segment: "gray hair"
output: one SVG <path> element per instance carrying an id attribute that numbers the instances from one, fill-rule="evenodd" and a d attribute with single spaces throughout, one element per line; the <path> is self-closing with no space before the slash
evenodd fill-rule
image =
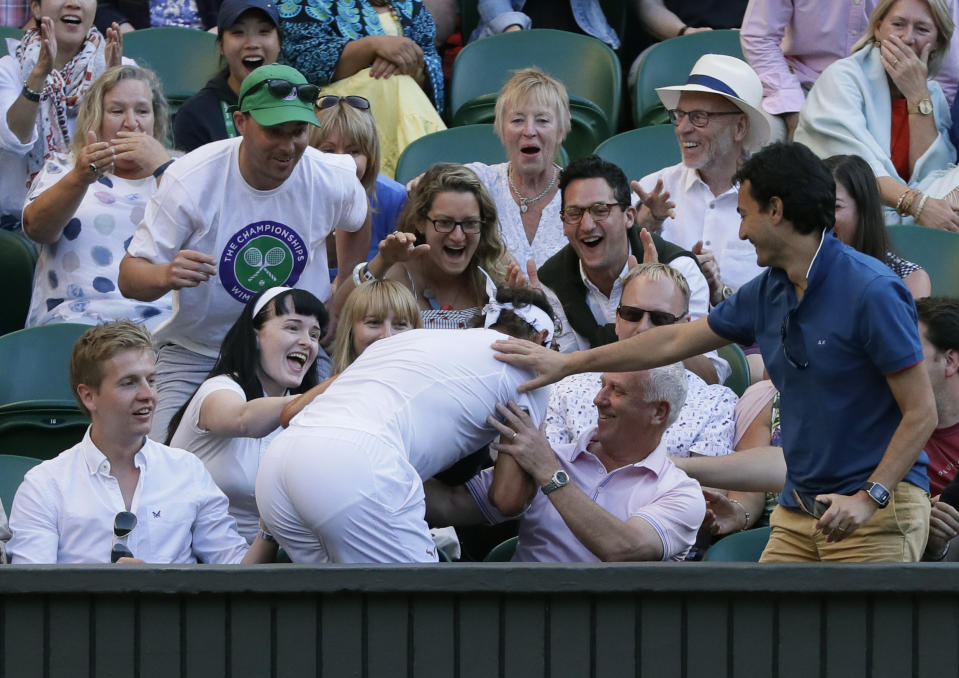
<path id="1" fill-rule="evenodd" d="M 664 401 L 669 403 L 670 409 L 667 426 L 672 425 L 676 420 L 685 401 L 687 392 L 687 383 L 685 369 L 680 362 L 654 368 L 646 371 L 644 382 L 644 399 L 647 403 Z"/>

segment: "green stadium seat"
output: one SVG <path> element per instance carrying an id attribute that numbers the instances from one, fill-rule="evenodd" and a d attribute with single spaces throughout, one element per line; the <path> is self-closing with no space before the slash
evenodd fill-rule
<path id="1" fill-rule="evenodd" d="M 673 124 L 637 128 L 614 136 L 601 143 L 595 150 L 595 154 L 621 168 L 630 180 L 638 180 L 654 172 L 681 162 L 682 158 Z"/>
<path id="2" fill-rule="evenodd" d="M 718 354 L 729 363 L 732 370 L 724 385 L 734 391 L 738 396 L 742 396 L 743 392 L 748 388 L 751 382 L 751 377 L 749 365 L 745 355 L 741 348 L 736 344 L 729 344 L 718 349 Z"/>
<path id="3" fill-rule="evenodd" d="M 160 78 L 164 93 L 169 101 L 172 115 L 186 99 L 197 93 L 220 68 L 220 55 L 216 45 L 215 35 L 205 31 L 175 27 L 155 27 L 131 32 L 124 35 L 123 42 L 124 55 L 133 59 L 140 65 L 154 70 Z"/>
<path id="4" fill-rule="evenodd" d="M 24 329 L 0 337 L 0 365 L 4 365 L 0 377 L 0 453 L 11 453 L 44 459 L 52 457 L 80 440 L 89 422 L 79 409 L 72 395 L 68 373 L 69 358 L 75 341 L 89 327 L 85 325 L 64 323 Z"/>
<path id="5" fill-rule="evenodd" d="M 467 45 L 459 54 L 454 64 L 450 96 L 451 121 L 453 126 L 492 122 L 497 93 L 515 70 L 535 65 L 563 82 L 570 96 L 572 128 L 564 145 L 571 159 L 589 154 L 602 141 L 610 136 L 617 127 L 622 96 L 622 70 L 616 54 L 605 44 L 592 37 L 548 29 L 536 29 L 491 36 Z"/>
<path id="6" fill-rule="evenodd" d="M 16 455 L 0 454 L 0 500 L 8 516 L 10 512 L 15 494 L 24 477 L 25 473 L 41 462 L 37 459 Z"/>
<path id="7" fill-rule="evenodd" d="M 404 184 L 424 172 L 436 162 L 453 162 L 457 163 L 480 162 L 491 165 L 506 162 L 506 153 L 499 138 L 495 133 L 492 124 L 473 124 L 450 128 L 421 137 L 406 147 L 398 160 L 395 176 L 396 180 Z M 555 161 L 563 167 L 568 161 L 565 151 L 560 147 Z"/>
<path id="8" fill-rule="evenodd" d="M 694 64 L 703 54 L 724 54 L 743 59 L 738 29 L 725 29 L 686 34 L 663 41 L 650 48 L 643 57 L 639 65 L 636 85 L 633 118 L 636 127 L 668 123 L 668 116 L 655 91 L 657 87 L 680 85 L 685 83 Z"/>
<path id="9" fill-rule="evenodd" d="M 770 531 L 770 527 L 759 527 L 728 535 L 709 547 L 703 558 L 703 562 L 758 562 L 761 555 L 768 541 Z"/>
<path id="10" fill-rule="evenodd" d="M 8 49 L 7 39 L 12 39 L 17 41 L 21 40 L 24 33 L 23 29 L 7 26 L 0 26 L 0 56 L 14 53 Z"/>
<path id="11" fill-rule="evenodd" d="M 513 537 L 502 542 L 492 549 L 484 558 L 484 562 L 510 562 L 518 544 L 518 537 Z"/>
<path id="12" fill-rule="evenodd" d="M 959 297 L 959 234 L 939 229 L 919 226 L 892 226 L 887 228 L 895 252 L 906 259 L 922 266 L 930 276 L 933 296 L 942 296 Z"/>
<path id="13" fill-rule="evenodd" d="M 25 326 L 31 298 L 36 256 L 35 251 L 20 235 L 0 229 L 0 279 L 4 294 L 0 300 L 0 336 L 21 329 Z"/>

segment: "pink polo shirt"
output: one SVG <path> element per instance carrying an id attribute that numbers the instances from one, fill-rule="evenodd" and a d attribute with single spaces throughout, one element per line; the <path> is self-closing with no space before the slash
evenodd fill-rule
<path id="1" fill-rule="evenodd" d="M 664 560 L 682 560 L 695 539 L 705 514 L 705 504 L 700 485 L 671 462 L 662 443 L 642 461 L 607 472 L 601 461 L 586 449 L 595 432 L 594 428 L 586 431 L 573 443 L 554 447 L 554 452 L 560 465 L 569 474 L 571 483 L 575 484 L 603 508 L 622 520 L 638 516 L 649 522 L 660 536 L 663 544 Z M 577 539 L 547 496 L 538 491 L 531 504 L 520 517 L 519 542 L 513 562 L 597 562 L 598 558 Z M 487 469 L 467 482 L 467 487 L 490 524 L 508 520 L 490 502 L 487 495 L 492 481 L 492 469 Z"/>

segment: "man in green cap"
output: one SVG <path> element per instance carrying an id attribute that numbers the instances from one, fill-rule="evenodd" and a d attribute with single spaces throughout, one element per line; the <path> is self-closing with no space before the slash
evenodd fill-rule
<path id="1" fill-rule="evenodd" d="M 326 251 L 326 237 L 336 228 L 340 268 L 347 272 L 364 257 L 369 246 L 368 201 L 350 155 L 323 154 L 308 146 L 308 129 L 318 123 L 313 110 L 319 89 L 290 66 L 272 64 L 255 69 L 243 80 L 233 118 L 240 137 L 209 143 L 178 159 L 163 173 L 161 186 L 149 203 L 120 267 L 119 288 L 125 296 L 147 301 L 173 291 L 175 298 L 173 317 L 156 329 L 158 401 L 150 437 L 163 442 L 170 417 L 194 392 L 215 363 L 223 337 L 253 293 L 278 285 L 304 288 L 326 301 L 332 295 Z"/>

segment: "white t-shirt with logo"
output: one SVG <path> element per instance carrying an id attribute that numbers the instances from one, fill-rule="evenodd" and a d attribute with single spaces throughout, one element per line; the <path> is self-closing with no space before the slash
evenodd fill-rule
<path id="1" fill-rule="evenodd" d="M 127 250 L 130 255 L 158 264 L 169 263 L 182 248 L 211 254 L 217 261 L 217 275 L 196 287 L 175 292 L 173 316 L 155 331 L 156 344 L 175 343 L 208 357 L 216 357 L 225 334 L 251 295 L 278 284 L 307 290 L 326 301 L 331 293 L 325 240 L 334 228 L 354 232 L 364 224 L 369 200 L 356 176 L 351 156 L 324 154 L 308 147 L 289 178 L 276 189 L 265 191 L 253 189 L 240 174 L 238 158 L 242 136 L 206 144 L 177 160 L 168 168 Z"/>

